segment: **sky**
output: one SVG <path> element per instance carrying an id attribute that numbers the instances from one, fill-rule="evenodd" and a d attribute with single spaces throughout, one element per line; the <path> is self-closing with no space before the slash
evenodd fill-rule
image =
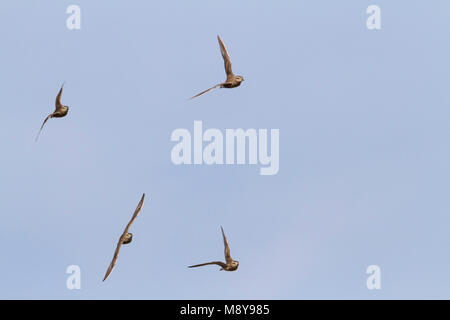
<path id="1" fill-rule="evenodd" d="M 450 25 L 448 1 L 271 1 L 267 0 L 231 1 L 86 1 L 3 1 L 0 6 L 0 195 L 1 299 L 450 299 L 450 148 L 449 43 Z M 279 172 L 274 175 L 259 175 L 260 165 L 175 165 L 171 160 L 171 132 L 182 127 L 192 132 L 197 119 L 205 129 L 279 129 Z M 221 35 L 233 62 L 233 71 L 246 79 L 239 88 L 215 90 L 190 101 L 189 97 L 226 79 L 216 35 Z M 117 264 L 106 282 L 101 282 L 120 236 L 144 191 L 147 196 L 142 210 L 132 226 L 133 242 L 122 247 Z M 236 272 L 223 272 L 216 266 L 188 269 L 188 265 L 224 259 L 220 225 L 225 229 L 233 258 L 240 262 Z M 67 117 L 48 120 L 37 143 L 34 139 L 45 117 L 54 110 L 55 96 L 65 81 L 62 103 L 70 107 Z M 381 8 L 381 30 L 368 30 L 366 7 L 376 4 Z M 81 29 L 68 30 L 66 9 L 74 4 L 81 8 Z M 381 289 L 368 290 L 366 268 L 371 265 L 379 266 Z M 67 289 L 69 265 L 80 266 L 80 289 Z"/>

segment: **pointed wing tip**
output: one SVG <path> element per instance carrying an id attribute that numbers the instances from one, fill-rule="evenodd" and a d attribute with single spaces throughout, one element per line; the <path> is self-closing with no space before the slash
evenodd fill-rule
<path id="1" fill-rule="evenodd" d="M 38 140 L 42 131 L 42 127 L 36 136 L 35 138 L 35 142 L 36 144 Z"/>
<path id="2" fill-rule="evenodd" d="M 103 282 L 108 278 L 112 271 L 112 268 L 111 271 L 109 267 L 102 281 Z"/>
<path id="3" fill-rule="evenodd" d="M 109 267 L 105 275 L 104 276 L 103 280 L 102 281 L 102 282 L 106 280 L 111 272 L 110 273 Z"/>

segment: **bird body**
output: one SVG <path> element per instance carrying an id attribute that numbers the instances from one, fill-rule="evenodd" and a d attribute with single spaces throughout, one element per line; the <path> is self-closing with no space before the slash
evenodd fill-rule
<path id="1" fill-rule="evenodd" d="M 232 88 L 240 86 L 241 82 L 242 81 L 238 81 L 234 80 L 230 82 L 226 82 L 222 84 L 221 83 L 221 88 Z"/>
<path id="2" fill-rule="evenodd" d="M 68 113 L 69 107 L 67 106 L 60 106 L 62 107 L 58 109 L 50 115 L 52 115 L 52 119 L 54 117 L 58 118 L 66 116 Z"/>
<path id="3" fill-rule="evenodd" d="M 132 242 L 132 233 L 128 233 L 124 235 L 123 235 L 121 240 L 122 242 L 122 244 L 128 244 Z"/>

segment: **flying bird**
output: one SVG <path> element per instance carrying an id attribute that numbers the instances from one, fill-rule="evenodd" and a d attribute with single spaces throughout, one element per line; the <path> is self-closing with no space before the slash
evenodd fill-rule
<path id="1" fill-rule="evenodd" d="M 139 213 L 143 205 L 145 194 L 146 193 L 144 193 L 136 208 L 134 213 L 131 219 L 127 225 L 122 235 L 121 235 L 115 250 L 113 258 L 108 268 L 104 277 L 103 281 L 107 280 L 106 279 L 112 271 L 116 263 L 120 249 L 122 245 L 123 244 L 127 244 L 131 242 L 133 234 L 128 232 L 128 231 L 131 225 Z"/>
<path id="2" fill-rule="evenodd" d="M 220 272 L 221 270 L 230 271 L 236 271 L 239 265 L 239 261 L 233 260 L 230 254 L 230 250 L 227 239 L 224 232 L 223 228 L 221 227 L 222 234 L 224 243 L 224 247 L 225 263 L 220 261 L 216 261 L 205 263 L 189 266 L 189 268 L 198 267 L 202 266 L 215 264 L 221 267 Z"/>
<path id="3" fill-rule="evenodd" d="M 37 141 L 40 134 L 46 122 L 51 118 L 60 118 L 66 116 L 68 112 L 69 108 L 68 106 L 62 105 L 61 101 L 61 97 L 64 85 L 64 82 L 56 98 L 55 105 L 55 111 L 47 116 L 44 121 L 36 137 L 35 141 Z"/>
<path id="4" fill-rule="evenodd" d="M 220 48 L 224 61 L 224 65 L 227 78 L 225 82 L 216 85 L 190 98 L 191 99 L 195 98 L 214 89 L 218 87 L 223 88 L 232 88 L 240 86 L 241 82 L 245 80 L 243 77 L 238 75 L 234 75 L 232 71 L 232 63 L 230 57 L 226 48 L 223 42 L 219 36 L 217 36 Z"/>

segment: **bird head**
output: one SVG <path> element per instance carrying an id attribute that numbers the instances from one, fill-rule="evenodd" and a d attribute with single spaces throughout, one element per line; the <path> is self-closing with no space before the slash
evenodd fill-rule
<path id="1" fill-rule="evenodd" d="M 245 81 L 243 80 L 245 79 L 241 76 L 236 76 L 236 80 L 239 82 Z"/>

